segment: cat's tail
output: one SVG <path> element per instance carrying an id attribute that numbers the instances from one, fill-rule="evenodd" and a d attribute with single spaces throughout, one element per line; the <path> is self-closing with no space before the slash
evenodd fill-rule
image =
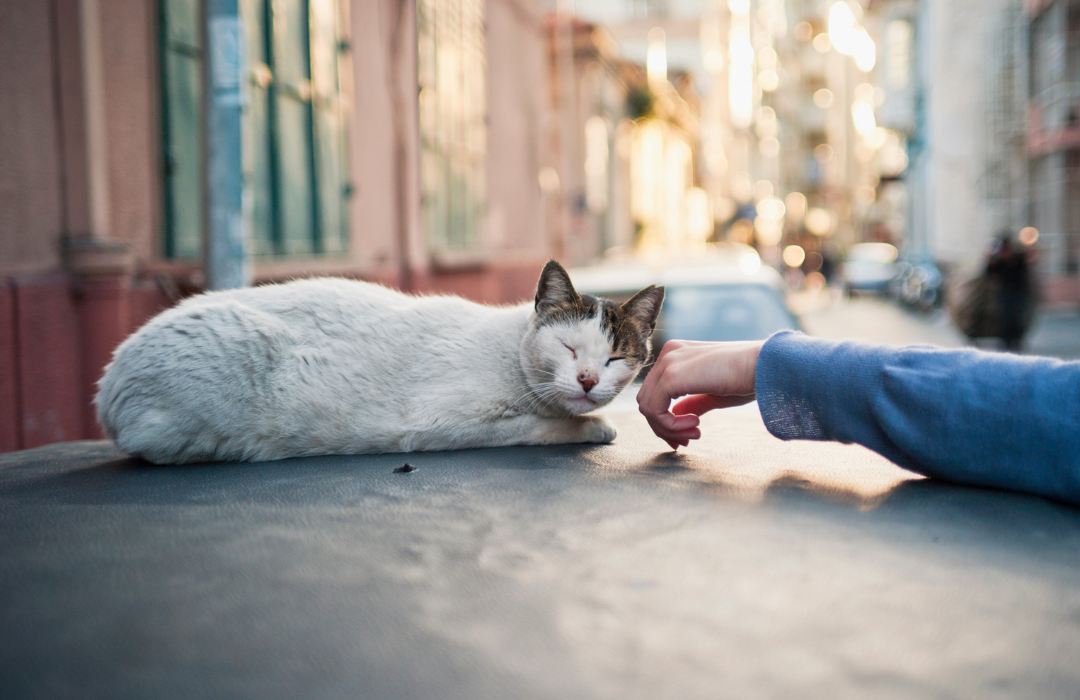
<path id="1" fill-rule="evenodd" d="M 195 461 L 185 456 L 190 450 L 193 435 L 198 435 L 198 429 L 184 424 L 181 413 L 160 406 L 158 401 L 148 401 L 146 396 L 136 396 L 136 387 L 130 382 L 123 382 L 120 371 L 111 373 L 107 371 L 99 385 L 99 391 L 95 399 L 98 420 L 107 436 L 113 440 L 122 452 L 145 459 L 156 464 L 172 464 Z"/>
<path id="2" fill-rule="evenodd" d="M 273 401 L 273 377 L 280 359 L 295 339 L 288 327 L 275 317 L 232 300 L 220 300 L 199 304 L 184 304 L 161 314 L 121 344 L 101 379 L 95 401 L 99 423 L 122 451 L 158 463 L 176 464 L 220 459 L 247 460 L 262 456 L 263 443 L 253 431 L 248 417 L 269 409 Z"/>
<path id="3" fill-rule="evenodd" d="M 192 461 L 183 457 L 190 449 L 191 435 L 177 428 L 176 417 L 164 411 L 151 409 L 134 416 L 113 432 L 112 436 L 118 447 L 124 453 L 140 457 L 156 464 L 173 464 Z"/>

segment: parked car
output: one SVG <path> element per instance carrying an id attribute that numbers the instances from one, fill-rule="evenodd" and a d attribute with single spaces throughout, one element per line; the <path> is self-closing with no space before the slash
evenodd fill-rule
<path id="1" fill-rule="evenodd" d="M 884 294 L 888 292 L 889 287 L 897 272 L 896 263 L 898 256 L 897 248 L 891 244 L 873 242 L 856 244 L 848 250 L 842 276 L 845 292 L 850 293 L 869 293 Z"/>
<path id="2" fill-rule="evenodd" d="M 756 251 L 748 246 L 736 244 L 718 244 L 695 258 L 650 263 L 637 261 L 602 264 L 594 267 L 571 269 L 570 275 L 578 291 L 622 302 L 647 284 L 665 285 L 667 294 L 654 337 L 654 347 L 659 349 L 665 340 L 672 338 L 706 341 L 762 340 L 778 330 L 800 328 L 799 320 L 788 308 L 785 297 L 786 287 L 782 278 L 772 267 L 763 266 Z"/>
<path id="3" fill-rule="evenodd" d="M 165 467 L 127 458 L 108 442 L 63 443 L 0 456 L 0 692 L 5 698 L 152 698 L 159 700 L 198 698 L 436 698 L 446 700 L 489 698 L 688 698 L 1075 697 L 1079 682 L 1080 511 L 1044 499 L 920 478 L 859 446 L 775 439 L 752 407 L 704 415 L 703 439 L 673 454 L 631 407 L 606 413 L 619 430 L 614 444 L 533 446 L 423 453 L 309 457 L 274 462 Z"/>

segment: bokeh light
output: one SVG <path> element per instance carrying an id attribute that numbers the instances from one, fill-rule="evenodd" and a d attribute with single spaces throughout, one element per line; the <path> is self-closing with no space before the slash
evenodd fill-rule
<path id="1" fill-rule="evenodd" d="M 784 248 L 783 255 L 783 261 L 788 267 L 797 268 L 801 266 L 805 260 L 806 256 L 805 251 L 800 245 L 789 245 Z"/>
<path id="2" fill-rule="evenodd" d="M 833 218 L 830 212 L 821 208 L 812 208 L 807 213 L 804 223 L 807 230 L 812 234 L 819 236 L 827 236 L 832 232 L 833 226 Z"/>
<path id="3" fill-rule="evenodd" d="M 831 106 L 834 98 L 833 94 L 828 88 L 821 88 L 813 93 L 813 100 L 816 106 L 822 109 L 826 109 Z"/>
<path id="4" fill-rule="evenodd" d="M 802 221 L 806 213 L 807 205 L 807 199 L 801 192 L 791 192 L 785 198 L 784 202 L 788 221 L 796 224 Z"/>

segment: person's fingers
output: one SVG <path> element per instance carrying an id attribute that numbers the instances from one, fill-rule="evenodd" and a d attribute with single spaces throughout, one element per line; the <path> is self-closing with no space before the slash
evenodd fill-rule
<path id="1" fill-rule="evenodd" d="M 670 408 L 672 400 L 687 393 L 679 384 L 680 367 L 669 360 L 664 362 L 649 377 L 656 377 L 650 385 L 643 385 L 638 395 L 639 410 L 646 418 L 653 432 L 662 439 L 686 446 L 691 439 L 699 439 L 701 434 L 698 428 L 700 420 L 696 415 L 674 415 Z"/>
<path id="2" fill-rule="evenodd" d="M 711 410 L 727 408 L 747 404 L 755 399 L 754 395 L 742 396 L 720 396 L 705 394 L 698 394 L 689 396 L 677 402 L 670 410 L 672 414 L 676 416 L 676 422 L 687 414 L 699 416 Z"/>
<path id="3" fill-rule="evenodd" d="M 649 424 L 655 434 L 670 445 L 673 444 L 679 444 L 685 447 L 692 440 L 700 439 L 701 435 L 700 429 L 697 426 L 684 429 L 676 430 L 671 430 L 657 422 L 650 420 Z"/>
<path id="4" fill-rule="evenodd" d="M 657 359 L 656 362 L 659 362 L 669 354 L 676 351 L 685 345 L 685 341 L 677 340 L 671 340 L 666 342 L 657 355 Z"/>
<path id="5" fill-rule="evenodd" d="M 661 439 L 669 442 L 674 441 L 683 441 L 700 438 L 700 429 L 695 426 L 676 430 L 671 429 L 662 424 L 654 418 L 649 417 L 647 419 L 652 430 Z"/>
<path id="6" fill-rule="evenodd" d="M 682 440 L 683 441 L 677 440 L 673 441 L 666 441 L 672 449 L 673 451 L 677 451 L 679 447 L 684 447 L 688 446 L 688 441 Z"/>
<path id="7" fill-rule="evenodd" d="M 685 431 L 677 430 L 672 430 L 655 419 L 649 420 L 650 427 L 657 436 L 664 440 L 675 439 L 680 439 Z M 695 429 L 694 427 L 689 430 Z"/>
<path id="8" fill-rule="evenodd" d="M 652 379 L 654 374 L 660 375 L 650 384 L 644 384 L 638 394 L 637 399 L 640 411 L 649 421 L 656 431 L 656 422 L 668 429 L 674 428 L 674 417 L 668 410 L 674 397 L 667 383 L 663 380 L 668 367 L 656 367 L 647 379 Z"/>
<path id="9" fill-rule="evenodd" d="M 652 395 L 655 391 L 666 371 L 668 366 L 668 360 L 666 355 L 658 358 L 643 382 L 638 394 L 639 404 L 644 396 L 646 398 Z M 666 353 L 669 343 L 665 345 L 664 353 Z"/>
<path id="10" fill-rule="evenodd" d="M 671 409 L 674 415 L 681 417 L 687 414 L 692 414 L 698 416 L 715 409 L 724 407 L 721 397 L 717 397 L 709 394 L 698 394 L 686 397 L 676 403 Z"/>
<path id="11" fill-rule="evenodd" d="M 671 430 L 676 431 L 682 431 L 695 428 L 700 425 L 700 418 L 695 415 L 681 415 L 671 414 L 674 416 L 671 423 Z"/>
<path id="12" fill-rule="evenodd" d="M 741 405 L 753 401 L 754 368 L 761 343 L 730 344 L 683 341 L 669 341 L 661 350 L 651 372 L 647 376 L 637 396 L 639 409 L 656 435 L 674 449 L 701 437 L 699 416 L 711 410 Z"/>

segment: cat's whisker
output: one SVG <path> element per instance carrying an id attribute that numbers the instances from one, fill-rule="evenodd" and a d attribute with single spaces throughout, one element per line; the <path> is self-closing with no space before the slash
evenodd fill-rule
<path id="1" fill-rule="evenodd" d="M 520 402 L 524 401 L 528 398 L 530 400 L 536 396 L 537 391 L 542 391 L 543 387 L 527 386 L 517 394 L 511 401 L 512 404 L 516 405 Z"/>
<path id="2" fill-rule="evenodd" d="M 530 391 L 531 397 L 529 404 L 531 406 L 548 399 L 559 394 L 558 388 L 552 384 L 551 386 L 537 387 Z"/>
<path id="3" fill-rule="evenodd" d="M 540 404 L 554 397 L 558 396 L 562 393 L 554 382 L 546 382 L 532 386 L 528 393 L 532 393 L 532 397 L 528 402 L 524 410 L 527 412 L 531 411 Z"/>

